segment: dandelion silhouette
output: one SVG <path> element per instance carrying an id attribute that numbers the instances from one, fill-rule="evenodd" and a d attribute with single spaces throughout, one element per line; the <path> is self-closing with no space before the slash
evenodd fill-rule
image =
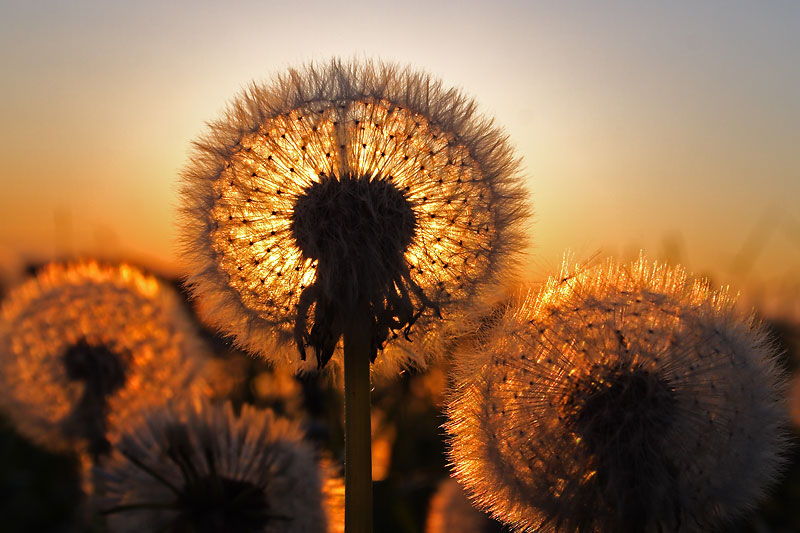
<path id="1" fill-rule="evenodd" d="M 107 452 L 121 427 L 139 410 L 162 403 L 186 389 L 199 370 L 204 349 L 176 294 L 167 286 L 129 266 L 102 266 L 92 261 L 69 265 L 52 264 L 42 269 L 40 273 L 10 292 L 0 310 L 0 364 L 4 389 L 3 406 L 22 433 L 39 444 L 50 449 L 86 451 L 94 459 Z"/>
<path id="2" fill-rule="evenodd" d="M 540 293 L 519 296 L 464 357 L 448 410 L 449 454 L 457 477 L 478 506 L 520 531 L 705 531 L 718 527 L 754 505 L 777 473 L 784 444 L 784 414 L 781 402 L 782 379 L 773 359 L 773 350 L 761 328 L 739 314 L 725 292 L 713 292 L 705 282 L 689 280 L 682 269 L 652 265 L 642 258 L 630 265 L 608 264 L 550 279 Z"/>
<path id="3" fill-rule="evenodd" d="M 298 426 L 284 419 L 276 418 L 271 411 L 244 405 L 239 416 L 235 415 L 229 401 L 222 406 L 213 406 L 203 401 L 150 413 L 138 426 L 130 429 L 121 439 L 109 459 L 95 469 L 98 510 L 107 517 L 111 530 L 117 532 L 162 531 L 190 531 L 202 533 L 219 533 L 233 531 L 246 533 L 339 531 L 344 518 L 341 499 L 333 494 L 342 483 L 331 480 L 328 468 L 317 460 L 311 447 L 302 441 L 302 435 Z"/>
<path id="4" fill-rule="evenodd" d="M 362 508 L 348 512 L 349 519 L 370 530 L 369 463 L 369 385 L 371 361 L 377 374 L 394 374 L 400 367 L 421 366 L 437 346 L 436 319 L 445 314 L 452 318 L 472 300 L 490 290 L 504 275 L 523 244 L 522 225 L 527 209 L 515 158 L 502 132 L 476 112 L 475 104 L 455 90 L 448 90 L 427 75 L 384 63 L 333 62 L 292 71 L 266 86 L 254 85 L 233 102 L 227 113 L 196 146 L 194 157 L 183 177 L 184 214 L 182 231 L 191 284 L 208 320 L 235 336 L 237 342 L 260 354 L 307 370 L 306 349 L 313 349 L 317 368 L 345 362 L 347 505 L 357 501 Z"/>

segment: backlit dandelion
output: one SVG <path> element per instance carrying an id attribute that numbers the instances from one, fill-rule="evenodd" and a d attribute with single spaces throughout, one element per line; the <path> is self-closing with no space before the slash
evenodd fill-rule
<path id="1" fill-rule="evenodd" d="M 0 313 L 0 364 L 4 392 L 2 401 L 6 410 L 22 433 L 42 446 L 63 450 L 76 448 L 96 457 L 106 452 L 124 422 L 140 409 L 159 404 L 183 392 L 199 370 L 204 348 L 177 295 L 166 285 L 130 266 L 102 266 L 92 261 L 71 265 L 48 265 L 36 276 L 13 290 L 4 301 Z"/>
<path id="2" fill-rule="evenodd" d="M 390 373 L 400 366 L 424 365 L 423 353 L 407 341 L 411 335 L 421 347 L 430 336 L 431 319 L 446 311 L 452 313 L 487 286 L 498 280 L 522 244 L 521 222 L 526 210 L 515 158 L 502 132 L 477 113 L 475 104 L 454 89 L 447 89 L 426 74 L 384 63 L 347 63 L 335 61 L 288 72 L 270 85 L 254 85 L 234 101 L 225 115 L 199 143 L 183 181 L 185 258 L 189 261 L 190 280 L 210 322 L 231 333 L 242 345 L 265 356 L 290 359 L 301 365 L 310 346 L 316 354 L 316 366 L 322 367 L 334 356 L 346 327 L 362 314 L 368 328 L 371 360 L 383 349 L 376 367 Z"/>
<path id="3" fill-rule="evenodd" d="M 99 511 L 107 516 L 113 532 L 168 531 L 269 533 L 290 531 L 311 533 L 340 531 L 343 520 L 343 494 L 341 481 L 331 474 L 331 467 L 317 460 L 311 447 L 302 441 L 302 433 L 296 424 L 274 416 L 272 412 L 245 405 L 236 417 L 229 401 L 220 407 L 200 401 L 151 413 L 142 423 L 125 434 L 107 461 L 95 469 Z"/>
<path id="4" fill-rule="evenodd" d="M 473 348 L 448 408 L 451 458 L 455 475 L 481 507 L 521 531 L 709 531 L 753 506 L 776 475 L 784 440 L 784 412 L 780 401 L 782 381 L 773 361 L 773 351 L 762 330 L 739 314 L 725 292 L 713 292 L 705 282 L 689 280 L 682 269 L 652 265 L 642 259 L 630 265 L 608 264 L 551 279 L 538 295 L 521 295 Z"/>
<path id="5" fill-rule="evenodd" d="M 475 104 L 456 90 L 445 88 L 426 74 L 384 63 L 333 62 L 290 71 L 270 85 L 254 85 L 234 101 L 226 114 L 196 146 L 194 156 L 183 177 L 184 214 L 182 231 L 192 286 L 207 319 L 231 334 L 249 350 L 304 368 L 324 368 L 331 359 L 344 366 L 348 531 L 371 530 L 369 388 L 371 361 L 377 373 L 392 374 L 404 366 L 423 366 L 435 343 L 434 320 L 446 313 L 450 317 L 501 279 L 523 245 L 522 224 L 527 210 L 516 160 L 504 134 L 487 119 L 477 114 Z M 314 351 L 316 363 L 305 363 L 308 346 Z"/>

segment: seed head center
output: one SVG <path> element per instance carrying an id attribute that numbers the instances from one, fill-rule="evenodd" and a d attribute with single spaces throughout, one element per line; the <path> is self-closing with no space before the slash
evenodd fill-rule
<path id="1" fill-rule="evenodd" d="M 297 244 L 305 256 L 323 263 L 366 260 L 383 263 L 382 267 L 386 268 L 400 258 L 414 237 L 416 226 L 416 217 L 404 193 L 389 180 L 373 177 L 346 175 L 340 178 L 325 176 L 307 188 L 297 201 L 293 209 L 291 230 Z"/>
<path id="2" fill-rule="evenodd" d="M 110 445 L 106 437 L 106 419 L 108 408 L 108 397 L 124 386 L 126 378 L 126 365 L 122 357 L 104 345 L 89 344 L 86 340 L 81 340 L 67 349 L 63 355 L 63 363 L 67 376 L 70 380 L 83 382 L 84 388 L 82 395 L 65 424 L 65 431 L 74 436 L 85 439 L 88 443 L 89 451 L 95 458 L 110 451 Z"/>
<path id="3" fill-rule="evenodd" d="M 184 478 L 184 484 L 177 495 L 176 506 L 178 513 L 173 520 L 169 531 L 191 531 L 199 533 L 220 533 L 229 531 L 254 532 L 262 531 L 271 519 L 279 517 L 270 513 L 264 488 L 247 481 L 227 477 L 220 474 L 214 455 L 206 455 L 206 470 L 196 467 L 197 455 L 196 443 L 190 435 L 189 428 L 184 424 L 173 424 L 164 429 L 167 442 L 166 455 L 180 470 Z M 194 428 L 198 435 L 200 443 L 211 442 L 218 437 L 208 426 L 199 426 Z"/>
<path id="4" fill-rule="evenodd" d="M 369 314 L 372 321 L 370 358 L 373 362 L 391 332 L 402 331 L 407 338 L 411 327 L 427 307 L 439 313 L 437 304 L 429 299 L 410 275 L 405 255 L 417 232 L 417 219 L 411 203 L 403 191 L 388 178 L 347 174 L 341 177 L 322 175 L 319 180 L 306 188 L 296 201 L 292 213 L 291 232 L 304 257 L 317 261 L 315 282 L 304 289 L 299 298 L 295 328 L 295 338 L 301 359 L 305 359 L 305 347 L 310 346 L 315 349 L 319 368 L 325 366 L 354 313 Z M 307 328 L 308 316 L 313 305 L 313 326 Z"/>
<path id="5" fill-rule="evenodd" d="M 662 431 L 670 424 L 674 416 L 675 400 L 674 393 L 668 385 L 655 374 L 639 368 L 610 368 L 604 376 L 587 380 L 579 385 L 570 403 L 572 407 L 568 417 L 577 432 L 586 442 L 592 452 L 603 450 L 612 445 L 635 446 Z"/>
<path id="6" fill-rule="evenodd" d="M 675 478 L 674 467 L 663 451 L 661 435 L 671 427 L 677 411 L 674 391 L 662 377 L 645 369 L 621 365 L 607 369 L 578 382 L 565 417 L 574 432 L 581 437 L 592 457 L 591 464 L 597 475 L 592 482 L 604 488 L 604 501 L 599 505 L 608 505 L 614 512 L 614 531 L 650 531 L 650 525 L 669 519 L 673 511 L 671 483 Z M 660 479 L 661 483 L 654 483 L 652 479 Z"/>
<path id="7" fill-rule="evenodd" d="M 266 502 L 264 489 L 246 481 L 232 479 L 220 476 L 209 475 L 190 480 L 183 488 L 177 502 L 180 512 L 177 522 L 184 526 L 190 526 L 188 530 L 205 533 L 221 533 L 225 531 L 257 532 L 263 530 L 271 520 L 282 518 L 278 516 L 272 516 Z"/>

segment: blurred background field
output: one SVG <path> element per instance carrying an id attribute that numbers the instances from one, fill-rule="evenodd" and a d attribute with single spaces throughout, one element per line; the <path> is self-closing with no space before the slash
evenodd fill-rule
<path id="1" fill-rule="evenodd" d="M 373 460 L 375 531 L 390 533 L 425 532 L 432 510 L 438 507 L 434 499 L 437 490 L 448 477 L 444 443 L 442 403 L 448 382 L 447 363 L 442 362 L 421 373 L 406 372 L 398 380 L 376 384 L 373 391 Z M 285 416 L 302 421 L 307 436 L 321 452 L 325 452 L 341 463 L 343 456 L 343 403 L 341 391 L 331 380 L 317 376 L 297 378 L 237 349 L 226 339 L 206 329 L 197 322 L 214 353 L 212 390 L 216 397 L 232 399 L 235 405 L 247 403 L 270 408 Z M 56 455 L 38 448 L 21 437 L 4 418 L 0 430 L 0 514 L 3 518 L 3 531 L 104 532 L 102 519 L 86 524 L 77 457 Z M 796 503 L 800 497 L 800 325 L 797 316 L 780 315 L 763 318 L 780 348 L 782 363 L 791 377 L 788 402 L 793 418 L 793 439 L 786 471 L 757 511 L 724 530 L 735 532 L 788 532 L 800 530 L 800 515 Z M 483 531 L 504 531 L 501 525 L 481 516 Z M 26 271 L 34 272 L 38 269 L 31 265 Z M 178 280 L 172 280 L 175 287 L 181 289 Z"/>

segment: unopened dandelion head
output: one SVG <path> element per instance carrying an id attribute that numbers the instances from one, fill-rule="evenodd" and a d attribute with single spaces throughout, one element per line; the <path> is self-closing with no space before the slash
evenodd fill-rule
<path id="1" fill-rule="evenodd" d="M 346 323 L 356 310 L 367 309 L 373 321 L 371 358 L 386 346 L 376 366 L 390 369 L 425 363 L 418 354 L 430 349 L 432 318 L 441 313 L 457 313 L 464 304 L 503 277 L 523 243 L 521 226 L 527 211 L 516 160 L 501 130 L 476 112 L 476 105 L 457 90 L 447 89 L 426 74 L 389 64 L 334 61 L 290 71 L 269 85 L 254 85 L 234 101 L 227 113 L 196 146 L 194 157 L 183 178 L 184 213 L 182 230 L 191 283 L 208 319 L 233 334 L 243 346 L 267 356 L 292 360 L 303 369 L 307 346 L 315 350 L 318 368 L 334 356 Z M 424 349 L 413 350 L 407 339 L 413 333 Z"/>
<path id="2" fill-rule="evenodd" d="M 172 531 L 224 532 L 235 531 L 255 533 L 341 531 L 343 494 L 341 480 L 337 483 L 328 465 L 318 461 L 312 448 L 302 440 L 302 433 L 296 424 L 274 416 L 272 412 L 244 405 L 239 415 L 235 415 L 230 402 L 215 406 L 203 400 L 150 413 L 139 425 L 124 435 L 109 458 L 95 469 L 98 511 L 107 516 L 110 529 L 115 532 Z"/>
<path id="3" fill-rule="evenodd" d="M 166 285 L 130 266 L 102 266 L 92 261 L 69 265 L 52 264 L 11 292 L 0 309 L 0 364 L 4 388 L 3 405 L 21 432 L 39 444 L 52 449 L 76 449 L 87 452 L 95 458 L 107 452 L 122 424 L 139 410 L 162 403 L 183 390 L 197 374 L 204 354 L 204 348 L 177 295 Z"/>
<path id="4" fill-rule="evenodd" d="M 773 360 L 773 350 L 760 327 L 740 314 L 725 291 L 713 292 L 705 281 L 691 280 L 682 269 L 654 265 L 641 258 L 631 265 L 607 264 L 571 273 L 566 269 L 539 292 L 519 296 L 464 357 L 466 361 L 448 407 L 451 458 L 455 477 L 465 486 L 477 505 L 520 531 L 708 531 L 754 506 L 779 469 L 784 445 L 785 412 L 781 403 L 782 378 Z"/>

